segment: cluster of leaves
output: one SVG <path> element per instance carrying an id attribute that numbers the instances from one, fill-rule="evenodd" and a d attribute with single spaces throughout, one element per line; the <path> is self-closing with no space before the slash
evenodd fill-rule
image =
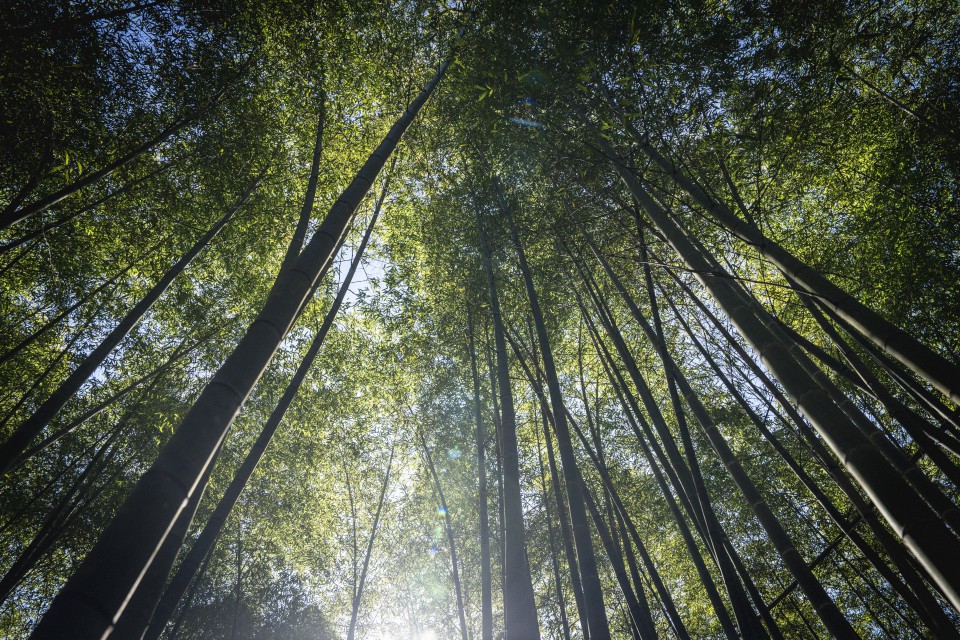
<path id="1" fill-rule="evenodd" d="M 798 461 L 843 509 L 849 504 L 794 433 L 765 409 L 768 398 L 689 297 L 689 288 L 722 316 L 670 248 L 645 226 L 632 199 L 596 148 L 593 127 L 619 150 L 690 232 L 778 318 L 826 349 L 832 348 L 778 271 L 755 251 L 712 224 L 639 150 L 647 139 L 764 232 L 948 358 L 960 355 L 958 83 L 960 11 L 949 2 L 649 3 L 626 10 L 612 3 L 480 3 L 469 12 L 450 2 L 200 2 L 15 2 L 0 19 L 0 199 L 12 212 L 106 166 L 182 120 L 185 124 L 91 186 L 0 232 L 0 351 L 15 354 L 0 364 L 0 435 L 7 437 L 259 174 L 265 179 L 227 227 L 171 287 L 51 425 L 51 430 L 84 418 L 82 426 L 1 480 L 3 570 L 28 545 L 116 427 L 120 436 L 56 543 L 0 607 L 0 634 L 25 637 L 262 305 L 296 226 L 320 122 L 324 145 L 311 232 L 396 117 L 450 49 L 462 21 L 468 26 L 447 76 L 398 152 L 380 225 L 348 300 L 286 419 L 242 497 L 176 622 L 178 637 L 339 638 L 348 622 L 388 458 L 395 457 L 363 599 L 360 637 L 454 637 L 459 631 L 445 522 L 419 436 L 432 452 L 454 530 L 471 637 L 480 630 L 480 533 L 470 347 L 472 337 L 480 370 L 495 595 L 503 585 L 491 320 L 477 220 L 489 235 L 505 325 L 522 347 L 535 352 L 529 305 L 503 209 L 513 211 L 533 270 L 569 413 L 597 449 L 692 637 L 719 637 L 721 630 L 680 533 L 590 335 L 591 307 L 577 264 L 593 276 L 673 433 L 681 429 L 659 358 L 593 256 L 579 225 L 587 227 L 646 315 L 657 295 L 667 346 L 703 398 L 727 441 L 809 562 L 840 535 L 838 529 L 723 386 L 683 325 L 685 321 Z M 511 356 L 529 559 L 544 637 L 562 637 L 553 559 L 562 556 L 540 404 L 519 359 Z M 368 214 L 367 201 L 334 268 L 291 332 L 233 426 L 187 539 L 197 535 L 274 406 L 322 320 Z M 694 429 L 691 442 L 719 519 L 765 601 L 787 590 L 790 576 L 705 437 Z M 815 571 L 860 633 L 907 636 L 917 622 L 851 543 L 845 541 Z M 811 604 L 793 590 L 774 612 L 787 638 L 823 633 Z M 631 637 L 612 565 L 600 562 L 614 636 Z M 576 442 L 586 486 L 609 513 L 602 477 Z M 888 416 L 880 422 L 912 453 L 914 445 Z M 565 573 L 559 586 L 573 622 L 571 586 Z M 934 480 L 955 499 L 957 490 L 930 465 Z M 666 615 L 652 613 L 659 633 L 671 633 Z M 877 410 L 871 399 L 854 396 L 861 408 Z M 493 597 L 498 629 L 504 603 Z"/>

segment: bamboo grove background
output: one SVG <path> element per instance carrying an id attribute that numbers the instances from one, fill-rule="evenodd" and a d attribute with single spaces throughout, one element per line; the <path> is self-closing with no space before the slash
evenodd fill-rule
<path id="1" fill-rule="evenodd" d="M 11 2 L 0 19 L 0 635 L 12 638 L 554 638 L 960 638 L 960 186 L 960 10 L 953 2 L 429 2 L 160 2 Z"/>

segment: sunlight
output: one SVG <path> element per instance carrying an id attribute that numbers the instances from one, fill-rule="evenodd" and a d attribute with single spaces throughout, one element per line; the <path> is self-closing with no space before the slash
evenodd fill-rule
<path id="1" fill-rule="evenodd" d="M 425 629 L 414 635 L 408 636 L 410 640 L 438 640 L 439 638 L 438 634 L 432 629 Z M 388 629 L 374 635 L 368 637 L 372 640 L 396 640 L 396 630 L 392 629 Z"/>
<path id="2" fill-rule="evenodd" d="M 186 0 L 13 0 L 0 13 L 0 553 L 0 640 L 36 640 L 182 637 L 209 640 L 454 640 L 556 638 L 934 638 L 960 639 L 960 232 L 960 90 L 960 2 L 564 2 L 432 0 L 376 2 L 198 2 Z"/>

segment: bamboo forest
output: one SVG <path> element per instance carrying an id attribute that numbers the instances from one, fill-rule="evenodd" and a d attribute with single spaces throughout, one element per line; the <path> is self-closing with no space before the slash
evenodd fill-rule
<path id="1" fill-rule="evenodd" d="M 651 640 L 960 639 L 960 3 L 948 0 L 8 0 L 0 18 L 0 638 L 50 640 Z"/>

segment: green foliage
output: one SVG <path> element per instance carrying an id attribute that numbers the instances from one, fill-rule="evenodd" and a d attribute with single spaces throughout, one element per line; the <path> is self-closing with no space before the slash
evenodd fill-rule
<path id="1" fill-rule="evenodd" d="M 717 378 L 679 321 L 687 321 L 764 422 L 845 515 L 852 504 L 719 334 L 683 289 L 689 287 L 723 316 L 668 244 L 650 230 L 586 125 L 595 125 L 684 227 L 780 321 L 840 357 L 778 270 L 755 250 L 716 226 L 640 149 L 647 140 L 724 202 L 814 268 L 948 359 L 960 359 L 960 158 L 959 9 L 949 2 L 579 3 L 393 1 L 81 3 L 21 0 L 0 15 L 0 205 L 14 212 L 94 172 L 185 117 L 191 122 L 103 179 L 0 233 L 0 355 L 0 435 L 5 440 L 262 170 L 265 181 L 225 230 L 178 279 L 44 433 L 82 419 L 80 427 L 0 479 L 0 570 L 8 570 L 79 481 L 82 491 L 50 548 L 0 607 L 0 636 L 25 637 L 263 305 L 297 223 L 322 113 L 323 147 L 311 234 L 385 132 L 467 28 L 446 78 L 401 145 L 373 242 L 318 360 L 233 513 L 187 605 L 177 611 L 178 638 L 317 639 L 343 637 L 391 446 L 397 453 L 362 603 L 358 637 L 447 638 L 459 635 L 447 540 L 416 434 L 427 436 L 455 528 L 470 636 L 480 638 L 480 558 L 469 323 L 474 327 L 485 427 L 496 628 L 503 620 L 495 395 L 489 369 L 493 337 L 476 220 L 489 234 L 506 328 L 524 349 L 536 352 L 532 320 L 503 208 L 513 212 L 528 254 L 570 415 L 604 455 L 610 477 L 693 638 L 722 637 L 721 627 L 669 508 L 586 326 L 597 320 L 577 265 L 593 278 L 679 444 L 680 422 L 659 357 L 590 250 L 577 221 L 588 230 L 645 315 L 653 312 L 643 268 L 651 268 L 667 347 L 808 564 L 841 532 Z M 544 637 L 562 638 L 552 559 L 557 555 L 574 638 L 581 635 L 559 534 L 553 485 L 540 476 L 545 460 L 541 408 L 518 358 L 511 355 L 529 559 Z M 239 415 L 219 457 L 187 542 L 202 528 L 317 331 L 373 206 L 364 202 L 340 254 Z M 923 637 L 923 623 L 848 539 L 815 572 L 863 636 Z M 793 579 L 691 416 L 692 447 L 720 521 L 765 601 L 777 598 Z M 772 612 L 787 639 L 826 634 L 811 604 L 795 589 Z M 827 373 L 912 456 L 919 446 L 879 403 L 831 371 Z M 631 637 L 613 571 L 595 534 L 608 615 L 617 638 Z M 605 506 L 603 479 L 577 445 L 586 487 Z M 959 490 L 939 466 L 921 457 L 921 467 L 951 500 Z M 660 635 L 673 633 L 648 578 L 643 588 Z M 695 533 L 697 548 L 723 591 L 707 542 Z M 923 414 L 916 400 L 897 390 L 898 397 Z"/>

